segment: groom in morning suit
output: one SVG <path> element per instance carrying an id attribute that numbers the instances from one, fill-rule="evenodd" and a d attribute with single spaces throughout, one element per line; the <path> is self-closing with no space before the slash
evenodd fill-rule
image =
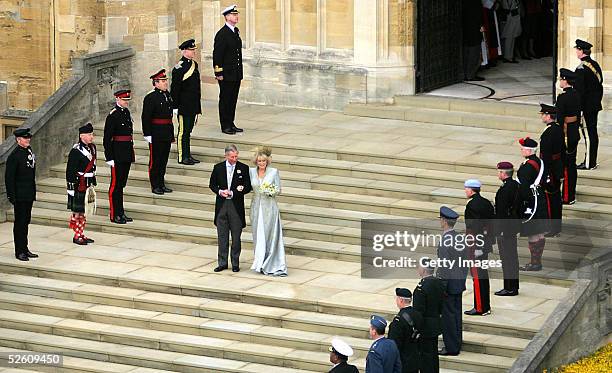
<path id="1" fill-rule="evenodd" d="M 210 177 L 209 188 L 215 193 L 216 197 L 214 223 L 217 228 L 218 242 L 218 265 L 213 271 L 218 272 L 228 268 L 229 234 L 232 236 L 231 252 L 232 272 L 239 272 L 239 258 L 241 250 L 241 244 L 240 237 L 243 229 L 246 225 L 244 202 L 244 195 L 250 192 L 252 188 L 249 173 L 249 166 L 237 161 L 239 153 L 236 145 L 230 145 L 225 148 L 225 161 L 215 165 Z"/>

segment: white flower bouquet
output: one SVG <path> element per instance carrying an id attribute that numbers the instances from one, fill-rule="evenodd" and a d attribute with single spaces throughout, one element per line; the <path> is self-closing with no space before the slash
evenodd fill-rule
<path id="1" fill-rule="evenodd" d="M 278 186 L 272 183 L 267 182 L 263 182 L 260 186 L 259 190 L 261 191 L 259 192 L 268 196 L 272 197 L 278 194 L 279 190 Z"/>

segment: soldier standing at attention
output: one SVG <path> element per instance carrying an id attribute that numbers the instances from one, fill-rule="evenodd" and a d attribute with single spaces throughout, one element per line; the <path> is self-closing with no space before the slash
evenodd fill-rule
<path id="1" fill-rule="evenodd" d="M 415 310 L 421 313 L 424 319 L 424 324 L 420 340 L 420 356 L 421 360 L 420 373 L 435 373 L 439 372 L 438 346 L 437 347 L 438 337 L 442 331 L 442 326 L 441 318 L 444 294 L 444 286 L 441 280 L 433 275 L 434 271 L 430 264 L 430 258 L 421 258 L 417 270 L 418 273 L 421 278 L 413 293 L 413 305 Z"/>
<path id="2" fill-rule="evenodd" d="M 575 87 L 581 96 L 582 102 L 582 111 L 584 119 L 586 123 L 587 131 L 582 130 L 585 138 L 586 149 L 584 162 L 577 166 L 578 169 L 584 169 L 588 170 L 595 169 L 597 165 L 598 135 L 597 131 L 598 113 L 602 110 L 603 86 L 603 76 L 601 68 L 597 62 L 590 57 L 591 53 L 592 44 L 577 38 L 575 48 L 577 57 L 581 62 L 576 70 L 577 76 Z"/>
<path id="3" fill-rule="evenodd" d="M 219 99 L 219 116 L 222 133 L 232 135 L 243 130 L 235 126 L 235 112 L 241 81 L 243 77 L 242 52 L 242 41 L 240 37 L 239 30 L 236 26 L 239 20 L 239 12 L 236 5 L 231 5 L 223 10 L 222 14 L 225 18 L 226 23 L 216 34 L 214 40 L 213 61 L 214 69 L 214 73 L 219 85 L 220 90 Z"/>
<path id="4" fill-rule="evenodd" d="M 330 357 L 330 362 L 334 364 L 333 368 L 328 373 L 359 373 L 358 369 L 354 365 L 348 364 L 348 358 L 353 355 L 353 350 L 347 343 L 340 339 L 334 338 L 331 342 L 331 347 L 329 347 Z"/>
<path id="5" fill-rule="evenodd" d="M 173 111 L 172 108 L 172 99 L 168 91 L 168 83 L 165 69 L 163 69 L 150 77 L 154 86 L 154 90 L 147 94 L 144 99 L 141 119 L 144 138 L 148 143 L 150 152 L 149 169 L 149 178 L 153 194 L 162 195 L 173 191 L 165 185 L 165 176 L 171 145 L 174 140 L 174 130 L 172 120 Z"/>
<path id="6" fill-rule="evenodd" d="M 67 208 L 72 211 L 70 226 L 74 232 L 73 243 L 80 245 L 86 245 L 95 241 L 85 236 L 83 232 L 86 225 L 86 218 L 85 214 L 87 201 L 86 200 L 89 188 L 96 185 L 96 147 L 93 143 L 94 135 L 94 130 L 91 122 L 79 128 L 79 142 L 74 145 L 69 154 L 66 169 L 66 174 L 68 201 Z"/>
<path id="7" fill-rule="evenodd" d="M 412 302 L 412 293 L 409 289 L 401 288 L 396 288 L 395 292 L 396 296 L 396 304 L 399 309 L 399 311 L 389 326 L 388 338 L 394 341 L 400 353 L 402 368 L 402 373 L 413 373 L 418 372 L 420 364 L 418 345 L 418 341 L 423 325 L 423 316 L 411 306 Z"/>
<path id="8" fill-rule="evenodd" d="M 540 158 L 544 163 L 544 175 L 542 180 L 546 198 L 548 217 L 550 221 L 549 231 L 545 237 L 553 237 L 559 235 L 561 231 L 562 219 L 562 208 L 561 187 L 563 184 L 563 172 L 564 168 L 563 161 L 566 153 L 564 135 L 562 127 L 556 121 L 556 108 L 542 103 L 540 112 L 542 120 L 547 126 L 540 138 Z"/>
<path id="9" fill-rule="evenodd" d="M 106 162 L 111 168 L 111 180 L 109 190 L 109 196 L 110 218 L 111 222 L 118 224 L 125 224 L 134 220 L 125 214 L 123 200 L 123 190 L 127 184 L 128 177 L 131 165 L 135 160 L 133 145 L 133 123 L 128 106 L 131 95 L 131 90 L 120 90 L 114 93 L 116 100 L 116 104 L 107 117 L 105 124 L 103 142 Z"/>
<path id="10" fill-rule="evenodd" d="M 172 71 L 172 80 L 170 90 L 173 103 L 173 112 L 177 115 L 178 123 L 177 147 L 178 151 L 178 163 L 188 165 L 192 165 L 201 162 L 191 156 L 190 147 L 190 143 L 191 133 L 199 115 L 202 113 L 201 108 L 201 88 L 200 75 L 197 62 L 194 60 L 196 47 L 195 39 L 189 39 L 181 44 L 179 48 L 182 52 L 182 58 L 174 67 Z"/>
<path id="11" fill-rule="evenodd" d="M 562 199 L 564 204 L 571 204 L 575 203 L 577 176 L 576 160 L 577 154 L 577 149 L 580 139 L 580 134 L 579 129 L 581 117 L 581 101 L 579 93 L 573 87 L 577 74 L 570 70 L 561 68 L 559 80 L 563 93 L 559 94 L 556 101 L 557 117 L 558 122 L 564 129 L 566 151 L 564 162 L 564 174 L 562 190 Z"/>
<path id="12" fill-rule="evenodd" d="M 495 197 L 496 240 L 502 265 L 504 284 L 503 289 L 493 293 L 498 296 L 516 296 L 519 292 L 519 269 L 517 245 L 517 235 L 520 229 L 519 201 L 520 201 L 518 182 L 512 178 L 514 170 L 512 163 L 508 162 L 501 162 L 497 163 L 498 177 L 503 184 L 498 190 Z"/>
<path id="13" fill-rule="evenodd" d="M 14 134 L 17 144 L 17 146 L 9 156 L 6 162 L 5 177 L 5 183 L 7 198 L 14 208 L 14 220 L 13 233 L 15 253 L 16 260 L 25 261 L 29 261 L 29 258 L 35 258 L 39 257 L 28 249 L 28 229 L 31 219 L 31 214 L 33 203 L 36 199 L 35 169 L 36 159 L 35 155 L 30 147 L 30 143 L 32 135 L 29 128 L 14 130 Z"/>
<path id="14" fill-rule="evenodd" d="M 370 328 L 369 330 L 370 338 L 374 340 L 367 354 L 365 372 L 368 373 L 402 373 L 402 368 L 400 354 L 394 341 L 384 337 L 387 324 L 386 320 L 380 316 L 372 315 L 370 319 Z"/>

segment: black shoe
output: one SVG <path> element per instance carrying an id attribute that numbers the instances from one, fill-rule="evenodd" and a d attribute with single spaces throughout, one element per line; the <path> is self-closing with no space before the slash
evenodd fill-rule
<path id="1" fill-rule="evenodd" d="M 164 186 L 160 189 L 162 189 L 164 193 L 172 193 L 173 191 L 173 190 L 165 186 Z"/>
<path id="2" fill-rule="evenodd" d="M 232 130 L 236 132 L 243 132 L 244 130 L 235 126 L 231 128 L 233 129 Z"/>
<path id="3" fill-rule="evenodd" d="M 447 348 L 443 348 L 438 351 L 438 355 L 449 356 L 458 356 L 459 354 L 459 352 L 453 353 L 450 352 L 445 349 Z"/>
<path id="4" fill-rule="evenodd" d="M 157 195 L 162 195 L 164 194 L 164 190 L 161 188 L 154 188 L 153 190 L 152 188 L 152 193 L 156 194 Z"/>
<path id="5" fill-rule="evenodd" d="M 18 255 L 16 255 L 16 259 L 20 260 L 21 261 L 29 261 L 28 255 L 26 253 L 22 253 Z"/>
<path id="6" fill-rule="evenodd" d="M 86 237 L 85 236 L 85 240 L 88 244 L 90 243 L 94 243 L 95 241 L 93 239 Z"/>
<path id="7" fill-rule="evenodd" d="M 576 200 L 575 199 L 571 201 L 567 204 L 572 205 L 576 203 Z"/>
<path id="8" fill-rule="evenodd" d="M 473 309 L 466 311 L 464 311 L 465 316 L 466 315 L 475 316 L 484 316 L 492 314 L 490 310 L 484 312 L 480 312 L 473 308 Z"/>
<path id="9" fill-rule="evenodd" d="M 37 254 L 33 253 L 28 250 L 26 253 L 27 257 L 30 258 L 37 258 L 40 256 Z"/>
<path id="10" fill-rule="evenodd" d="M 542 269 L 542 265 L 540 264 L 535 264 L 529 263 L 525 265 L 520 267 L 519 266 L 519 270 L 524 271 L 541 271 Z"/>
<path id="11" fill-rule="evenodd" d="M 122 217 L 125 221 L 129 223 L 129 222 L 133 222 L 133 219 L 132 218 L 127 216 L 128 215 L 123 214 Z"/>
<path id="12" fill-rule="evenodd" d="M 512 290 L 502 289 L 494 293 L 494 295 L 499 296 L 515 296 L 519 295 L 518 290 Z"/>
<path id="13" fill-rule="evenodd" d="M 178 161 L 179 164 L 188 165 L 193 165 L 195 164 L 191 159 L 187 159 L 183 161 Z"/>
<path id="14" fill-rule="evenodd" d="M 587 168 L 584 162 L 576 166 L 576 168 L 582 170 L 586 170 Z"/>
<path id="15" fill-rule="evenodd" d="M 472 77 L 474 78 L 468 79 L 466 79 L 464 80 L 469 82 L 472 81 L 484 81 L 485 79 L 484 77 L 476 76 Z"/>
<path id="16" fill-rule="evenodd" d="M 119 224 L 125 224 L 128 222 L 121 216 L 117 216 L 112 219 L 113 224 L 114 223 Z"/>
<path id="17" fill-rule="evenodd" d="M 232 266 L 232 271 L 235 272 L 239 272 L 240 270 L 239 266 Z"/>
<path id="18" fill-rule="evenodd" d="M 73 243 L 79 245 L 87 245 L 87 241 L 85 239 L 81 238 L 73 238 Z"/>
<path id="19" fill-rule="evenodd" d="M 214 271 L 214 272 L 218 272 L 222 271 L 226 269 L 228 269 L 228 267 L 226 266 L 219 266 L 215 268 Z"/>
<path id="20" fill-rule="evenodd" d="M 221 131 L 223 132 L 222 133 L 230 135 L 232 135 L 237 134 L 235 133 L 237 132 L 232 129 L 225 129 Z"/>
<path id="21" fill-rule="evenodd" d="M 201 163 L 200 162 L 200 161 L 192 157 L 189 157 L 188 159 L 195 164 Z"/>

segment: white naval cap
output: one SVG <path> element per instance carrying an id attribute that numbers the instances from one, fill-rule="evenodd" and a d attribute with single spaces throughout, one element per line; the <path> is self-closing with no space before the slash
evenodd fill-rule
<path id="1" fill-rule="evenodd" d="M 342 340 L 338 338 L 333 338 L 331 342 L 332 347 L 330 348 L 330 352 L 334 352 L 341 355 L 348 357 L 352 356 L 353 354 L 353 350 L 347 343 Z"/>
<path id="2" fill-rule="evenodd" d="M 238 11 L 237 4 L 233 4 L 227 7 L 222 11 L 222 15 L 224 15 L 224 16 L 231 13 L 239 13 Z"/>

